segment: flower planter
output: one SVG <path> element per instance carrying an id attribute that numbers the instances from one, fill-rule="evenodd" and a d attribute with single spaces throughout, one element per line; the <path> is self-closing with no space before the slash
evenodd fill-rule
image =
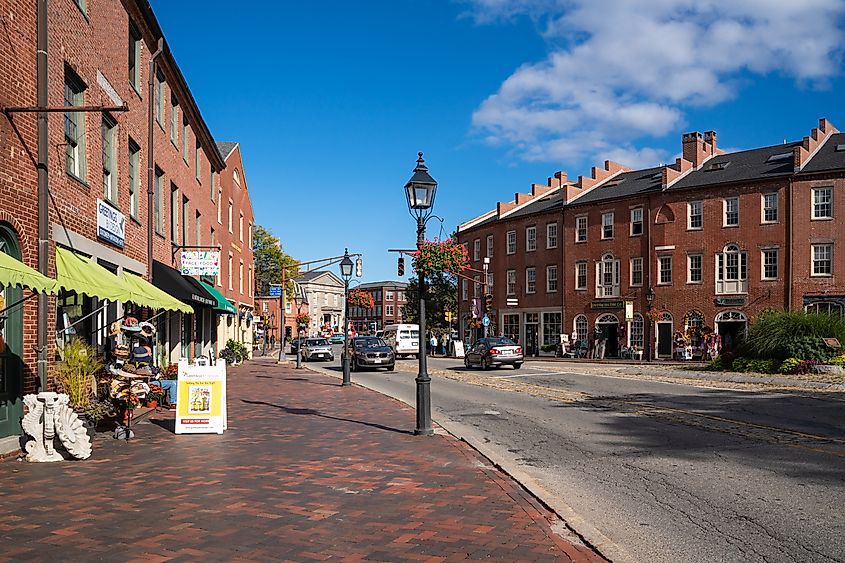
<path id="1" fill-rule="evenodd" d="M 145 402 L 145 406 L 148 408 L 157 408 L 158 406 L 158 401 L 156 400 L 149 400 Z"/>

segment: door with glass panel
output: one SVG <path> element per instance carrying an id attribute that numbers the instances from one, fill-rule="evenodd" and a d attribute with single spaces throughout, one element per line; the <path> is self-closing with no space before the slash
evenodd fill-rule
<path id="1" fill-rule="evenodd" d="M 0 438 L 21 434 L 21 418 L 23 414 L 22 392 L 23 386 L 23 364 L 22 360 L 23 340 L 22 306 L 15 304 L 20 302 L 23 296 L 20 287 L 0 287 Z M 9 226 L 0 222 L 0 252 L 4 252 L 17 260 L 21 259 L 20 249 L 15 235 Z"/>

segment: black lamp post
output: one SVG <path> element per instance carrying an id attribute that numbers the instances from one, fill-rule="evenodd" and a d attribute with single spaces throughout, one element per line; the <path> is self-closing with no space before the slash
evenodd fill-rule
<path id="1" fill-rule="evenodd" d="M 275 313 L 271 313 L 270 318 L 270 327 L 271 336 L 275 326 L 276 317 Z M 271 345 L 271 352 L 273 348 Z"/>
<path id="2" fill-rule="evenodd" d="M 433 435 L 431 419 L 430 388 L 430 378 L 427 372 L 427 360 L 425 344 L 426 332 L 426 301 L 425 296 L 426 290 L 424 273 L 418 272 L 419 301 L 419 344 L 418 351 L 419 369 L 416 381 L 416 422 L 415 435 Z M 425 226 L 433 211 L 433 207 L 437 186 L 437 182 L 430 176 L 420 151 L 413 175 L 405 186 L 407 200 L 409 212 L 417 221 L 417 249 L 421 248 L 424 242 Z"/>
<path id="3" fill-rule="evenodd" d="M 353 263 L 348 253 L 348 249 L 345 249 L 344 256 L 340 263 L 341 276 L 344 282 L 344 316 L 343 320 L 344 326 L 344 340 L 342 356 L 342 367 L 343 375 L 342 386 L 351 386 L 349 358 L 347 354 L 348 346 L 348 297 L 349 283 L 352 275 Z"/>
<path id="4" fill-rule="evenodd" d="M 653 321 L 649 320 L 647 327 L 647 352 L 646 356 L 648 361 L 652 361 L 653 347 L 651 334 Z M 655 293 L 653 287 L 649 287 L 645 295 L 647 304 L 650 311 L 655 298 Z"/>

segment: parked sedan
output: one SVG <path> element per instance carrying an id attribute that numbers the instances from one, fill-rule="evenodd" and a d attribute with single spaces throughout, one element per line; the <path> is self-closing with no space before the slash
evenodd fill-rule
<path id="1" fill-rule="evenodd" d="M 350 339 L 348 350 L 350 354 L 350 367 L 354 371 L 370 368 L 384 367 L 389 371 L 393 371 L 395 367 L 395 357 L 392 348 L 385 343 L 383 339 L 372 336 L 364 336 Z"/>
<path id="2" fill-rule="evenodd" d="M 329 340 L 332 344 L 342 343 L 346 340 L 344 334 L 340 333 L 335 333 L 337 334 L 332 335 Z"/>
<path id="3" fill-rule="evenodd" d="M 465 364 L 467 368 L 477 366 L 486 370 L 493 366 L 512 365 L 515 369 L 519 369 L 524 361 L 523 348 L 510 339 L 503 337 L 480 338 L 465 354 Z"/>
<path id="4" fill-rule="evenodd" d="M 302 349 L 303 357 L 306 361 L 319 360 L 330 361 L 334 360 L 334 354 L 331 345 L 327 339 L 323 338 L 307 338 L 303 344 Z"/>

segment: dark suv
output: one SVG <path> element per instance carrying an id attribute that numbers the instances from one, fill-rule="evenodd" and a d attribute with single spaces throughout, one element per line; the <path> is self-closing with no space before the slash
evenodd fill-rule
<path id="1" fill-rule="evenodd" d="M 361 336 L 350 339 L 348 350 L 350 354 L 350 367 L 352 371 L 362 370 L 368 368 L 375 368 L 384 367 L 389 371 L 393 371 L 395 367 L 395 357 L 392 348 L 389 346 L 380 338 L 372 336 Z"/>

